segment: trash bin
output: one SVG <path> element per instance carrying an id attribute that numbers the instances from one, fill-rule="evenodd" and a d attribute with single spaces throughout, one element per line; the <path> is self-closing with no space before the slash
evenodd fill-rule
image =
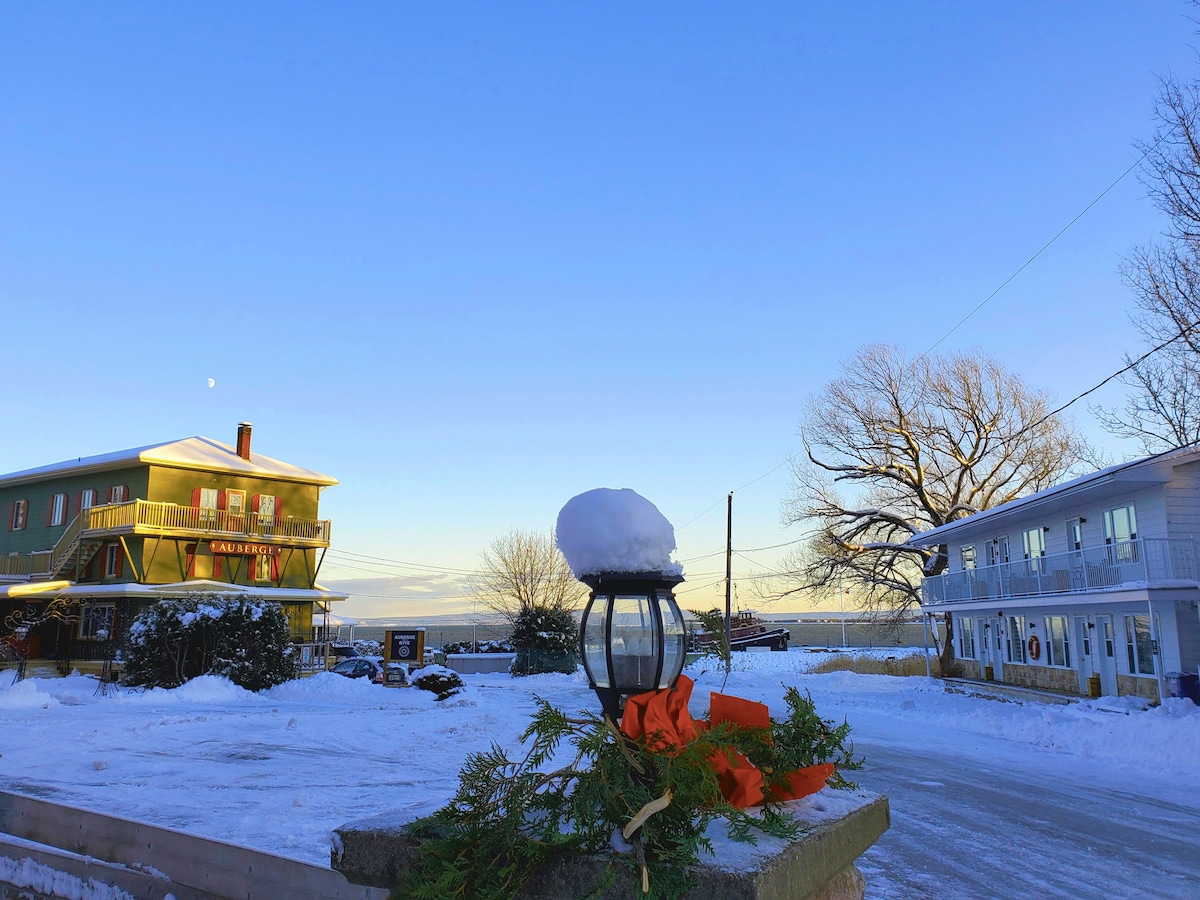
<path id="1" fill-rule="evenodd" d="M 1184 673 L 1180 679 L 1180 696 L 1190 699 L 1195 704 L 1200 705 L 1200 674 Z"/>
<path id="2" fill-rule="evenodd" d="M 1179 672 L 1168 672 L 1164 674 L 1164 686 L 1167 698 L 1181 698 L 1183 673 Z"/>

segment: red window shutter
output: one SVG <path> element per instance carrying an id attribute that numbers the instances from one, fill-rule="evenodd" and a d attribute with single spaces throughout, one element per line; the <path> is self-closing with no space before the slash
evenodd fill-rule
<path id="1" fill-rule="evenodd" d="M 253 494 L 251 501 L 251 511 L 255 513 L 259 513 L 260 499 L 261 494 Z"/>
<path id="2" fill-rule="evenodd" d="M 116 550 L 115 567 L 115 576 L 119 578 L 122 574 L 123 566 L 123 549 L 118 545 Z"/>
<path id="3" fill-rule="evenodd" d="M 280 558 L 277 554 L 270 557 L 270 577 L 272 581 L 278 583 L 280 580 Z"/>
<path id="4" fill-rule="evenodd" d="M 282 518 L 282 498 L 277 495 L 275 498 L 275 512 L 274 514 L 276 518 Z"/>
<path id="5" fill-rule="evenodd" d="M 186 562 L 186 578 L 191 579 L 195 577 L 195 564 L 197 552 L 197 544 L 185 544 Z"/>
<path id="6" fill-rule="evenodd" d="M 67 524 L 70 520 L 69 494 L 63 492 L 63 515 L 62 524 Z"/>
<path id="7" fill-rule="evenodd" d="M 16 510 L 17 501 L 13 501 L 11 506 L 8 526 L 8 530 L 11 531 L 15 530 Z"/>
<path id="8" fill-rule="evenodd" d="M 225 489 L 218 489 L 217 508 L 220 510 L 227 510 L 227 493 Z"/>
<path id="9" fill-rule="evenodd" d="M 192 494 L 191 507 L 200 508 L 201 494 L 201 488 L 197 487 L 193 489 Z"/>
<path id="10" fill-rule="evenodd" d="M 52 495 L 50 498 L 46 519 L 46 525 L 49 526 L 53 524 L 53 515 L 56 495 Z"/>
<path id="11" fill-rule="evenodd" d="M 213 576 L 214 580 L 221 580 L 224 576 L 224 561 L 223 557 L 218 555 L 219 556 L 214 556 L 213 567 Z"/>

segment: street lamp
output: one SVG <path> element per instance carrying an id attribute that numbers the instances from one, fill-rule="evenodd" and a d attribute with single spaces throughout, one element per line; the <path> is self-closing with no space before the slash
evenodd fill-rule
<path id="1" fill-rule="evenodd" d="M 27 641 L 30 629 L 27 624 L 19 624 L 14 627 L 14 633 L 19 643 L 18 652 L 19 656 L 17 672 L 14 676 L 13 684 L 20 682 L 25 677 L 29 653 Z"/>
<path id="2" fill-rule="evenodd" d="M 647 571 L 589 573 L 578 576 L 592 590 L 580 623 L 580 655 L 592 689 L 596 692 L 607 716 L 615 722 L 619 721 L 627 698 L 635 694 L 673 687 L 683 668 L 686 654 L 686 631 L 683 615 L 674 598 L 672 588 L 683 580 L 681 576 Z"/>

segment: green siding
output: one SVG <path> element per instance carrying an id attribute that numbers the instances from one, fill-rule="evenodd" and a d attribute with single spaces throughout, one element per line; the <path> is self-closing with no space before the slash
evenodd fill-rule
<path id="1" fill-rule="evenodd" d="M 139 465 L 133 467 L 89 474 L 51 478 L 42 481 L 0 488 L 0 554 L 6 555 L 13 552 L 24 554 L 47 550 L 53 547 L 67 527 L 79 513 L 79 496 L 82 490 L 91 488 L 97 492 L 97 505 L 108 502 L 110 488 L 116 485 L 127 485 L 129 500 L 145 497 L 149 478 L 149 466 Z M 59 526 L 48 525 L 52 496 L 61 492 L 68 494 L 68 508 L 64 524 Z M 29 505 L 27 527 L 21 531 L 10 531 L 13 503 L 21 499 L 27 500 Z"/>

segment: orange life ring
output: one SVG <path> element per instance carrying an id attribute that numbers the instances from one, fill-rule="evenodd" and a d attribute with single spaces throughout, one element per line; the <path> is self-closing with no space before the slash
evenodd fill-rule
<path id="1" fill-rule="evenodd" d="M 1037 635 L 1031 635 L 1028 640 L 1027 644 L 1028 648 L 1029 656 L 1032 660 L 1037 660 L 1040 656 L 1040 642 Z"/>

